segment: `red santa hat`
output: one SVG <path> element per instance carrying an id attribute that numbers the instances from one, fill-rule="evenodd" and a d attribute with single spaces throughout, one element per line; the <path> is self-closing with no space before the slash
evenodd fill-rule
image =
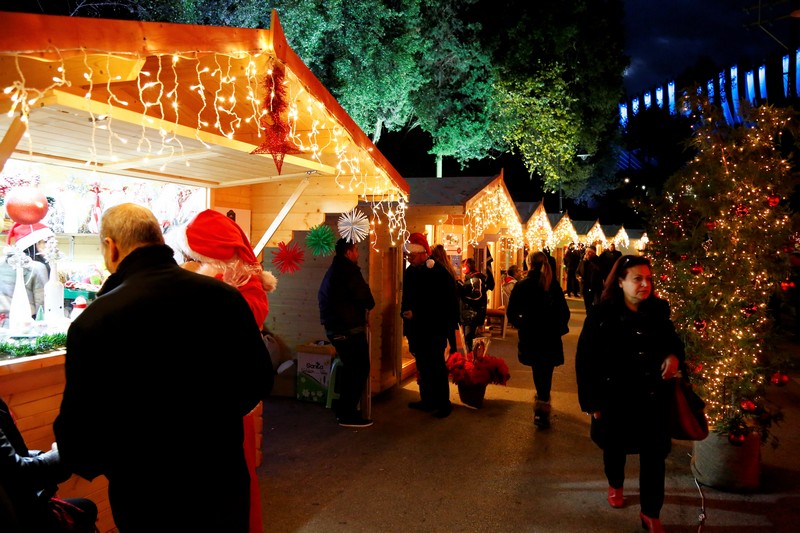
<path id="1" fill-rule="evenodd" d="M 406 246 L 406 250 L 411 253 L 416 252 L 425 252 L 429 257 L 431 253 L 431 250 L 426 238 L 422 233 L 412 233 L 409 237 Z"/>
<path id="2" fill-rule="evenodd" d="M 11 227 L 7 236 L 7 244 L 11 245 L 15 245 L 18 249 L 22 250 L 34 245 L 42 240 L 46 240 L 50 237 L 55 235 L 53 231 L 45 225 L 40 223 L 28 224 L 22 224 L 15 222 Z"/>
<path id="3" fill-rule="evenodd" d="M 185 256 L 203 263 L 215 264 L 222 263 L 230 264 L 239 261 L 248 267 L 247 271 L 252 273 L 245 281 L 234 283 L 249 303 L 260 326 L 266 318 L 268 311 L 266 293 L 275 290 L 278 281 L 271 272 L 263 271 L 251 247 L 249 239 L 239 225 L 232 219 L 217 211 L 209 209 L 197 214 L 185 227 L 185 231 L 176 231 L 177 235 L 172 240 L 173 245 Z"/>

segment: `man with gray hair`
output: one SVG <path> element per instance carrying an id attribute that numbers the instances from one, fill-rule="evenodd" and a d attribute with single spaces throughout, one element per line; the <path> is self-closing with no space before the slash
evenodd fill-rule
<path id="1" fill-rule="evenodd" d="M 250 481 L 243 448 L 243 418 L 271 389 L 273 372 L 270 357 L 248 304 L 238 289 L 219 280 L 183 269 L 175 262 L 173 249 L 165 245 L 159 222 L 147 208 L 129 202 L 109 208 L 102 217 L 100 232 L 101 249 L 109 275 L 93 303 L 69 326 L 66 350 L 66 386 L 54 430 L 63 462 L 80 476 L 90 480 L 103 474 L 108 478 L 111 509 L 117 528 L 124 533 L 160 531 L 226 532 L 248 532 Z M 198 494 L 198 487 L 219 487 L 211 496 Z"/>

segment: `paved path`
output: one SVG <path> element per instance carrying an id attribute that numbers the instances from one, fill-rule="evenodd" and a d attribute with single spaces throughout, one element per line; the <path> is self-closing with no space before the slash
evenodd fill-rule
<path id="1" fill-rule="evenodd" d="M 565 342 L 566 364 L 555 371 L 553 393 L 553 428 L 537 432 L 532 423 L 533 388 L 530 370 L 516 362 L 516 332 L 510 327 L 506 339 L 493 338 L 489 353 L 507 359 L 513 376 L 507 386 L 489 385 L 483 408 L 477 410 L 461 405 L 454 384 L 450 392 L 456 408 L 444 421 L 406 407 L 408 402 L 419 398 L 414 380 L 376 397 L 373 402 L 374 427 L 362 429 L 338 428 L 330 411 L 321 406 L 286 398 L 271 398 L 264 406 L 264 463 L 259 470 L 264 509 L 264 533 L 408 532 L 417 533 L 542 532 L 642 532 L 638 517 L 638 459 L 630 456 L 624 509 L 610 509 L 605 499 L 607 484 L 603 475 L 601 452 L 588 438 L 589 419 L 578 408 L 573 365 L 576 341 L 585 316 L 580 301 L 571 299 L 572 318 Z M 667 464 L 666 500 L 661 519 L 669 533 L 767 533 L 800 532 L 800 383 L 795 372 L 789 386 L 771 389 L 772 399 L 785 408 L 786 420 L 776 431 L 782 442 L 778 448 L 762 447 L 762 487 L 753 494 L 725 493 L 705 486 L 700 493 L 690 470 L 691 443 L 676 442 Z M 707 518 L 700 530 L 698 517 L 703 503 Z M 787 342 L 786 348 L 800 353 L 800 344 Z"/>

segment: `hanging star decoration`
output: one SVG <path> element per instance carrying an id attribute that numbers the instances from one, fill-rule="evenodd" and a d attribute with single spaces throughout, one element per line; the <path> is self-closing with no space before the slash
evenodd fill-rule
<path id="1" fill-rule="evenodd" d="M 338 221 L 338 227 L 341 237 L 352 243 L 357 243 L 363 240 L 369 233 L 369 222 L 366 216 L 355 208 L 348 213 L 341 214 Z"/>
<path id="2" fill-rule="evenodd" d="M 279 251 L 272 251 L 273 257 L 272 263 L 278 268 L 281 273 L 293 273 L 299 270 L 303 261 L 304 251 L 300 250 L 297 243 L 293 242 L 287 246 L 283 241 L 278 244 Z"/>
<path id="3" fill-rule="evenodd" d="M 285 95 L 286 89 L 283 83 L 286 74 L 283 67 L 274 64 L 265 77 L 265 85 L 266 95 L 264 105 L 266 112 L 266 117 L 260 121 L 266 138 L 251 154 L 262 154 L 267 153 L 271 154 L 279 175 L 280 175 L 284 158 L 287 153 L 294 154 L 302 152 L 289 139 L 290 130 L 287 120 L 283 119 L 282 115 L 288 106 Z"/>
<path id="4" fill-rule="evenodd" d="M 334 252 L 336 238 L 335 234 L 330 226 L 324 224 L 320 224 L 311 228 L 305 240 L 306 247 L 309 248 L 314 256 L 326 256 Z"/>
<path id="5" fill-rule="evenodd" d="M 51 264 L 63 258 L 64 254 L 59 250 L 57 238 L 55 236 L 51 236 L 46 239 L 44 248 L 41 254 L 46 261 Z"/>

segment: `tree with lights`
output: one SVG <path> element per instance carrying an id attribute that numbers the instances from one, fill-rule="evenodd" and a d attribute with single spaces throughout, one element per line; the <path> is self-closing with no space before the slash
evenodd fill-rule
<path id="1" fill-rule="evenodd" d="M 707 403 L 706 412 L 714 432 L 727 436 L 732 444 L 742 444 L 749 434 L 759 434 L 762 443 L 778 444 L 769 429 L 783 417 L 779 411 L 768 403 L 767 391 L 769 384 L 782 385 L 788 380 L 782 370 L 785 358 L 772 347 L 775 339 L 771 303 L 788 273 L 788 253 L 799 237 L 791 232 L 798 215 L 790 210 L 788 200 L 799 181 L 787 152 L 796 145 L 798 131 L 793 110 L 765 106 L 743 110 L 743 125 L 728 126 L 720 110 L 706 99 L 694 95 L 686 100 L 684 109 L 692 111 L 694 159 L 667 181 L 660 204 L 653 207 L 648 233 L 652 238 L 649 246 L 660 295 L 670 301 L 674 321 L 685 342 L 690 378 Z"/>

